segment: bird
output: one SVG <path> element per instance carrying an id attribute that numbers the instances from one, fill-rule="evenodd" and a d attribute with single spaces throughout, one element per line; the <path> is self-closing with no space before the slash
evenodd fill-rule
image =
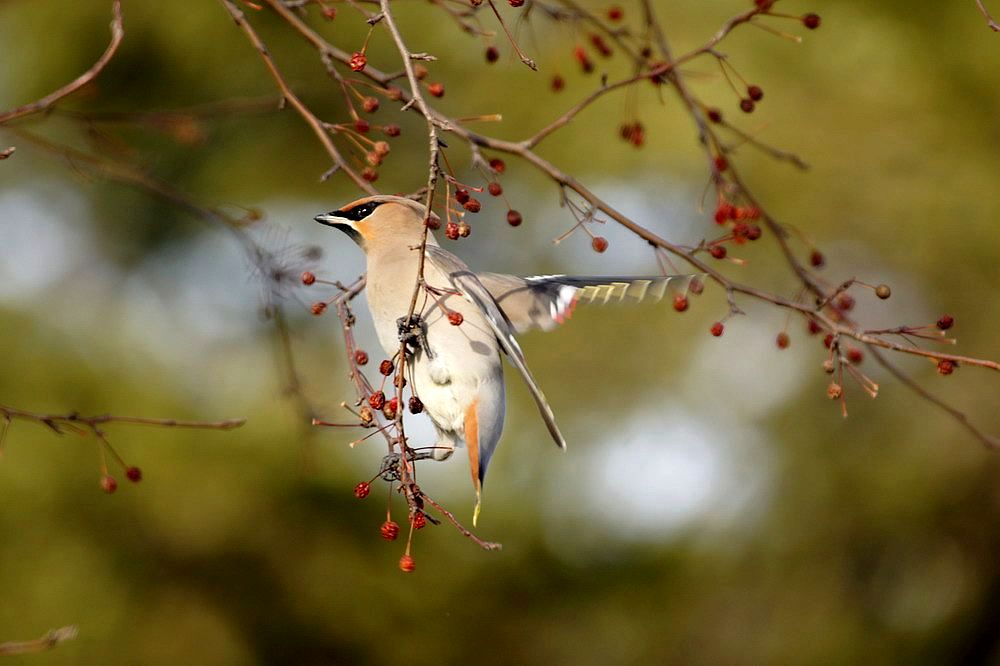
<path id="1" fill-rule="evenodd" d="M 334 211 L 315 216 L 315 221 L 344 232 L 366 253 L 366 289 L 369 310 L 380 345 L 391 358 L 397 355 L 405 341 L 407 371 L 412 394 L 418 396 L 439 438 L 425 455 L 436 460 L 447 460 L 457 447 L 465 446 L 476 499 L 472 524 L 478 521 L 486 471 L 500 441 L 506 412 L 503 355 L 523 379 L 555 444 L 565 451 L 566 443 L 549 404 L 531 372 L 515 335 L 534 329 L 552 330 L 569 318 L 579 303 L 662 298 L 670 283 L 681 280 L 685 289 L 693 275 L 661 275 L 645 277 L 593 277 L 558 275 L 521 277 L 489 272 L 473 272 L 459 257 L 440 247 L 431 230 L 441 224 L 439 218 L 418 201 L 398 196 L 375 195 L 356 200 Z M 419 289 L 412 319 L 408 317 L 422 265 L 423 287 Z"/>

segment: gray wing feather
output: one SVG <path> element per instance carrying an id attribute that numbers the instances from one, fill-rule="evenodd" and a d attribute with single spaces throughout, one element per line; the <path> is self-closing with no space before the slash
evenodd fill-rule
<path id="1" fill-rule="evenodd" d="M 455 287 L 461 291 L 462 296 L 474 304 L 481 310 L 510 362 L 520 373 L 535 401 L 541 416 L 551 436 L 559 447 L 565 449 L 566 442 L 559 429 L 552 411 L 545 397 L 527 366 L 523 353 L 514 335 L 514 329 L 510 321 L 498 305 L 493 296 L 476 275 L 458 257 L 439 247 L 427 245 L 425 256 L 447 275 Z"/>

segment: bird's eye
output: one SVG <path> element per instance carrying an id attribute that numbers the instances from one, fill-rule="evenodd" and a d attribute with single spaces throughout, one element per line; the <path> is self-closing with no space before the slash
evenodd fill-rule
<path id="1" fill-rule="evenodd" d="M 381 202 L 367 202 L 355 206 L 345 211 L 340 211 L 339 216 L 353 221 L 359 221 L 370 215 Z"/>

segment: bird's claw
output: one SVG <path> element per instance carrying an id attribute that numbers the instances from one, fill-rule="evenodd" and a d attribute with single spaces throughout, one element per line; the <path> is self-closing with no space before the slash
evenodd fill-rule
<path id="1" fill-rule="evenodd" d="M 423 319 L 420 315 L 412 314 L 414 315 L 401 317 L 397 319 L 398 336 L 400 341 L 415 351 L 423 350 L 429 358 L 434 358 L 427 341 L 427 326 Z"/>

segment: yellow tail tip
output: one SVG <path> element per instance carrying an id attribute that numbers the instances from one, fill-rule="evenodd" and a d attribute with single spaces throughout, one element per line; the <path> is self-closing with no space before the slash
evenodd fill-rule
<path id="1" fill-rule="evenodd" d="M 476 527 L 478 522 L 478 518 L 480 514 L 481 508 L 481 493 L 477 488 L 476 497 L 476 502 L 474 510 L 473 521 L 473 526 Z"/>

